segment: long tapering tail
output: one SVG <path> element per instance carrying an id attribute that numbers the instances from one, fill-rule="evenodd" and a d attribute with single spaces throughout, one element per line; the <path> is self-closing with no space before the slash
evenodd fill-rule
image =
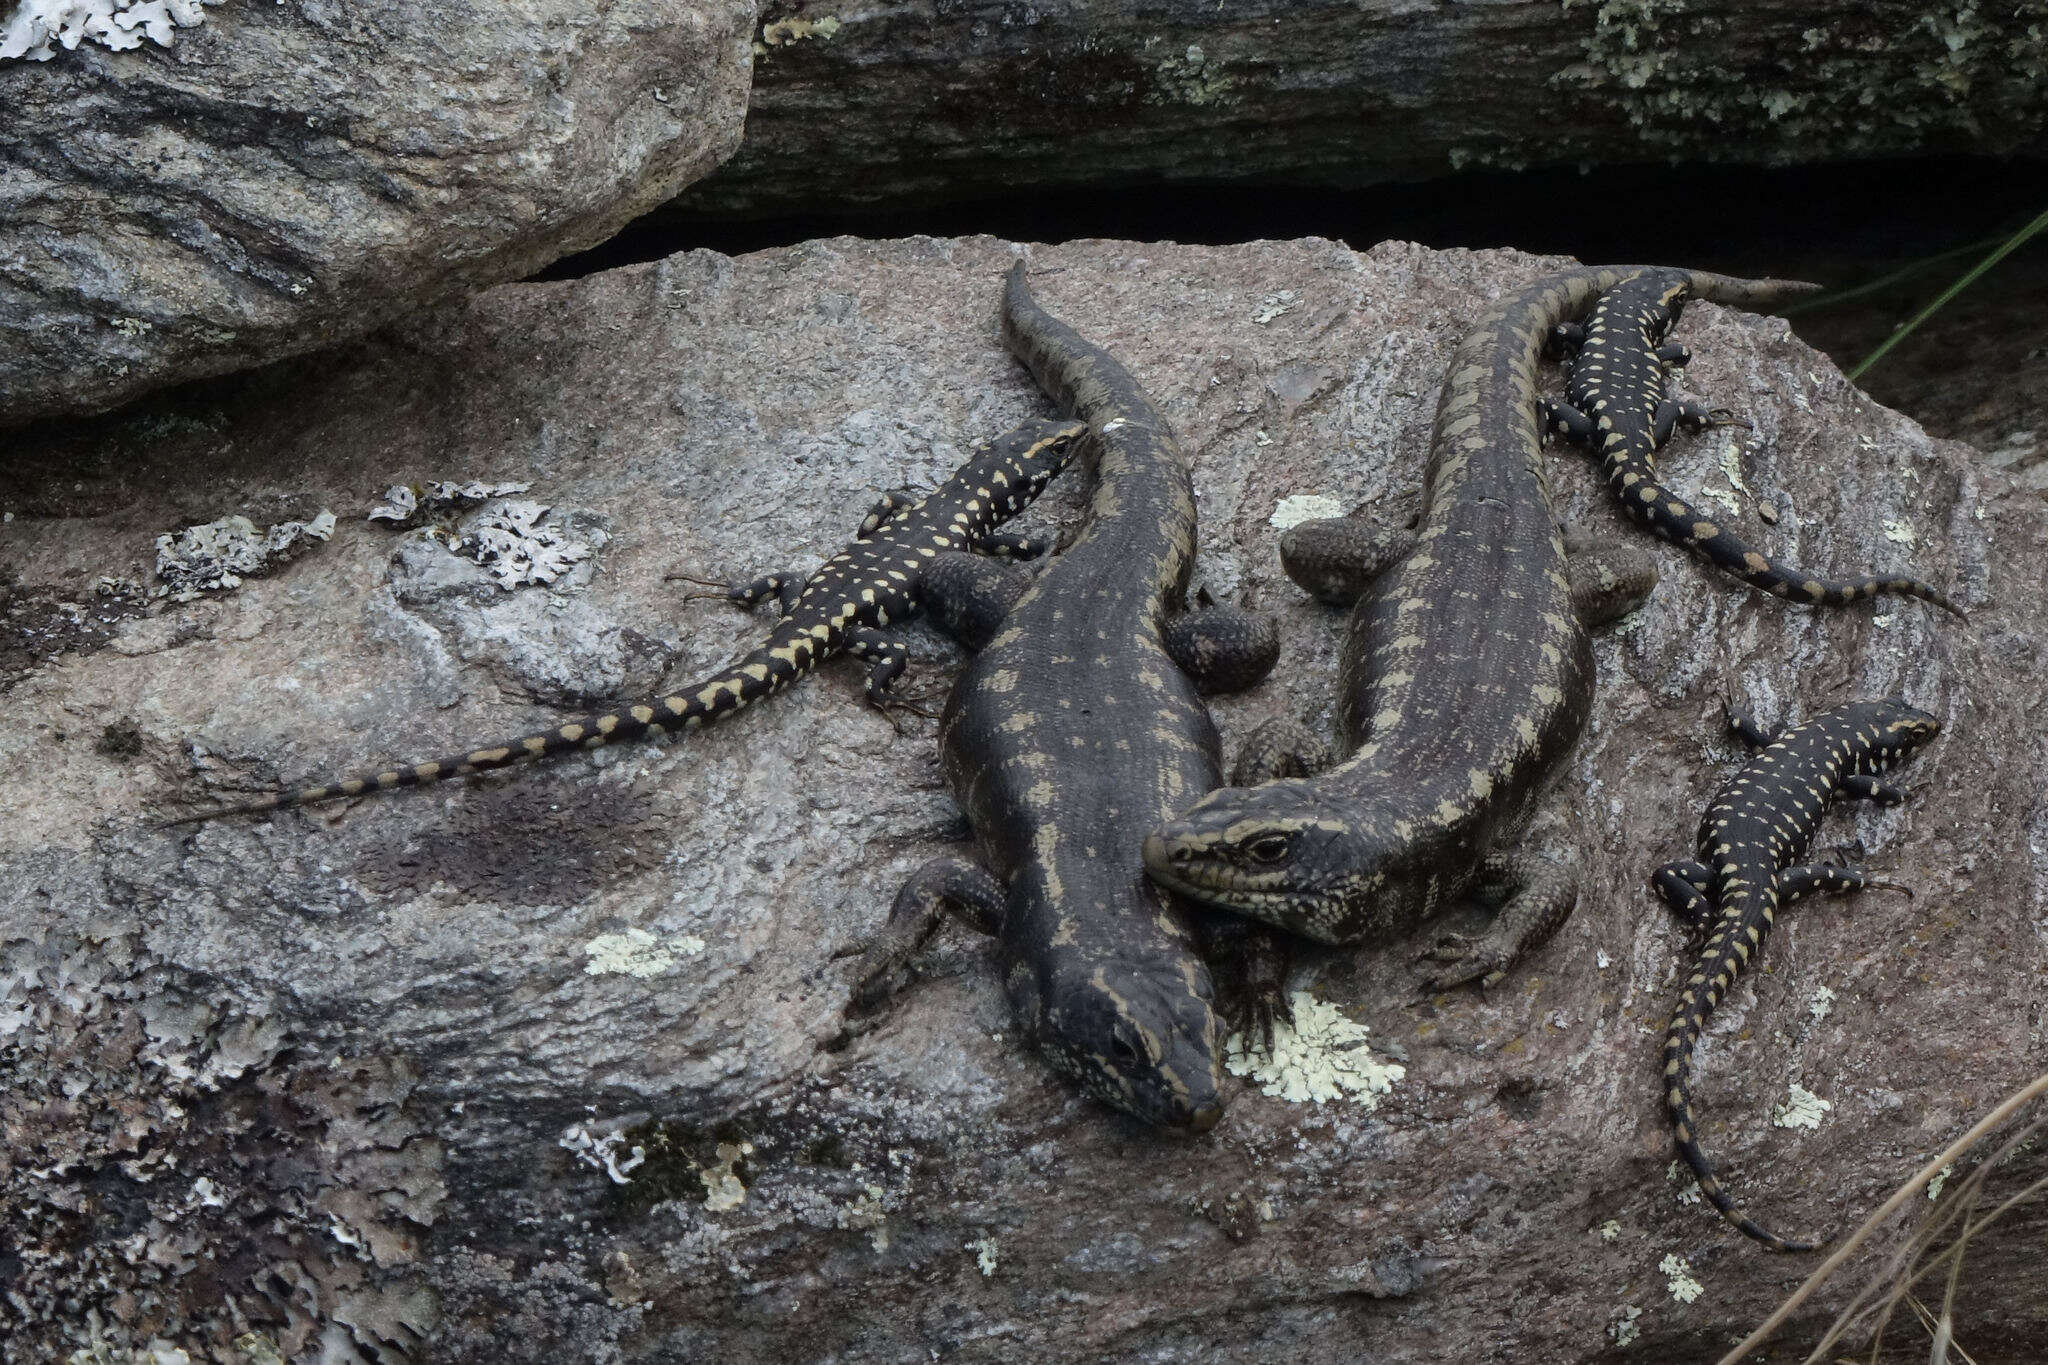
<path id="1" fill-rule="evenodd" d="M 1795 1253 L 1815 1251 L 1827 1241 L 1803 1242 L 1782 1238 L 1755 1223 L 1723 1188 L 1697 1138 L 1697 1123 L 1690 1097 L 1690 1061 L 1693 1048 L 1708 1016 L 1744 965 L 1749 944 L 1734 918 L 1723 919 L 1698 960 L 1669 1026 L 1663 1048 L 1665 1097 L 1679 1151 L 1695 1175 L 1702 1193 L 1729 1223 L 1770 1250 Z"/>
<path id="2" fill-rule="evenodd" d="M 346 777 L 251 802 L 162 821 L 161 828 L 237 815 L 261 813 L 407 787 L 421 786 L 571 750 L 592 749 L 648 736 L 696 728 L 785 689 L 842 646 L 836 630 L 783 622 L 764 644 L 734 665 L 679 693 L 645 699 L 620 709 L 577 717 L 554 727 L 425 762 L 358 772 Z"/>
<path id="3" fill-rule="evenodd" d="M 1696 554 L 1752 586 L 1789 601 L 1812 605 L 1844 605 L 1882 595 L 1905 596 L 1923 599 L 1965 620 L 1968 616 L 1934 586 L 1916 577 L 1868 575 L 1839 579 L 1819 577 L 1791 567 L 1759 551 L 1731 531 L 1694 509 L 1689 503 L 1660 484 L 1643 461 L 1612 459 L 1605 462 L 1605 475 L 1612 490 L 1632 516 L 1652 527 L 1661 537 Z"/>

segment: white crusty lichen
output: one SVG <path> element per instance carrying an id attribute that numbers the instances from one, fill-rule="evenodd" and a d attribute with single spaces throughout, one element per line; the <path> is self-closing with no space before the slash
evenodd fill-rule
<path id="1" fill-rule="evenodd" d="M 1954 1169 L 1953 1162 L 1943 1166 L 1930 1181 L 1927 1190 L 1927 1196 L 1930 1201 L 1937 1200 L 1946 1181 L 1952 1174 Z"/>
<path id="2" fill-rule="evenodd" d="M 1630 1305 L 1619 1310 L 1608 1326 L 1608 1334 L 1618 1347 L 1627 1348 L 1641 1335 L 1638 1320 L 1642 1314 L 1642 1308 Z"/>
<path id="3" fill-rule="evenodd" d="M 527 584 L 552 583 L 578 563 L 590 558 L 601 541 L 585 539 L 549 518 L 551 509 L 544 504 L 522 500 L 493 500 L 466 519 L 450 540 L 451 550 L 485 567 L 493 581 L 506 592 Z"/>
<path id="4" fill-rule="evenodd" d="M 631 1183 L 629 1173 L 646 1161 L 646 1152 L 643 1146 L 633 1146 L 625 1160 L 619 1160 L 620 1149 L 624 1144 L 624 1123 L 613 1124 L 606 1132 L 580 1123 L 569 1126 L 558 1139 L 558 1146 L 569 1151 L 582 1163 L 603 1171 L 613 1183 L 621 1185 Z"/>
<path id="5" fill-rule="evenodd" d="M 1817 1128 L 1823 1116 L 1832 1108 L 1831 1104 L 1808 1091 L 1796 1083 L 1789 1085 L 1789 1097 L 1777 1107 L 1772 1120 L 1775 1126 L 1789 1128 L 1794 1127 Z"/>
<path id="6" fill-rule="evenodd" d="M 1275 1021 L 1270 1048 L 1256 1048 L 1241 1034 L 1233 1034 L 1226 1042 L 1226 1068 L 1234 1075 L 1253 1077 L 1265 1095 L 1293 1103 L 1322 1102 L 1350 1095 L 1369 1110 L 1406 1072 L 1401 1065 L 1380 1060 L 1365 1046 L 1370 1030 L 1344 1016 L 1335 1006 L 1315 999 L 1304 991 L 1291 995 L 1293 1022 Z"/>
<path id="7" fill-rule="evenodd" d="M 411 526 L 424 515 L 439 514 L 470 508 L 493 500 L 527 492 L 533 486 L 527 482 L 489 484 L 478 481 L 428 481 L 416 484 L 391 486 L 386 492 L 385 501 L 367 513 L 367 520 L 390 522 L 400 527 Z"/>
<path id="8" fill-rule="evenodd" d="M 1837 994 L 1831 989 L 1823 986 L 1816 988 L 1808 1007 L 1809 1013 L 1814 1020 L 1818 1021 L 1826 1018 L 1831 1010 Z"/>
<path id="9" fill-rule="evenodd" d="M 1674 1253 L 1666 1255 L 1660 1263 L 1659 1270 L 1666 1276 L 1669 1292 L 1674 1299 L 1681 1303 L 1689 1303 L 1697 1299 L 1703 1291 L 1701 1283 L 1691 1276 L 1689 1262 Z"/>
<path id="10" fill-rule="evenodd" d="M 1319 494 L 1299 494 L 1279 499 L 1268 523 L 1278 529 L 1285 530 L 1307 521 L 1342 517 L 1344 510 L 1342 504 L 1332 497 Z"/>
<path id="11" fill-rule="evenodd" d="M 56 45 L 72 51 L 88 40 L 117 51 L 138 48 L 145 39 L 160 46 L 171 46 L 174 28 L 197 26 L 203 19 L 203 6 L 220 0 L 22 0 L 0 30 L 0 59 L 50 60 Z"/>
<path id="12" fill-rule="evenodd" d="M 583 972 L 590 975 L 621 974 L 644 978 L 662 975 L 682 957 L 700 955 L 706 947 L 704 940 L 694 935 L 682 934 L 665 941 L 648 931 L 634 926 L 621 934 L 598 935 L 583 946 L 587 959 Z"/>
<path id="13" fill-rule="evenodd" d="M 196 600 L 202 593 L 238 588 L 246 577 L 258 576 L 298 557 L 317 542 L 324 542 L 332 535 L 336 522 L 334 515 L 324 510 L 308 522 L 286 521 L 260 532 L 248 518 L 238 515 L 158 535 L 155 572 L 162 583 L 155 595 L 180 602 Z"/>

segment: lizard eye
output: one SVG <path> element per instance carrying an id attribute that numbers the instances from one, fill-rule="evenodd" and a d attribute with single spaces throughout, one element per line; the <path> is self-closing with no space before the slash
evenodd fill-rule
<path id="1" fill-rule="evenodd" d="M 1278 862 L 1288 855 L 1293 841 L 1292 836 L 1283 834 L 1268 834 L 1257 838 L 1244 845 L 1244 852 L 1256 861 L 1264 863 Z"/>
<path id="2" fill-rule="evenodd" d="M 1119 1065 L 1128 1068 L 1134 1068 L 1139 1065 L 1142 1059 L 1142 1052 L 1138 1045 L 1128 1037 L 1124 1030 L 1118 1029 L 1112 1033 L 1110 1047 L 1112 1056 Z"/>

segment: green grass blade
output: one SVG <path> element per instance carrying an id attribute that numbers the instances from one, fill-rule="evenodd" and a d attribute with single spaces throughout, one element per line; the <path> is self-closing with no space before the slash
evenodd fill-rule
<path id="1" fill-rule="evenodd" d="M 1848 373 L 1847 378 L 1854 381 L 1937 311 L 2008 255 L 2048 226 L 2048 211 L 2044 211 L 1998 247 L 1951 285 L 1911 319 L 1895 331 Z"/>

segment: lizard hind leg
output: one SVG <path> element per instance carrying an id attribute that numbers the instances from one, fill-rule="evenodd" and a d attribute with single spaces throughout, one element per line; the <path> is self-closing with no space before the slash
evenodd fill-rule
<path id="1" fill-rule="evenodd" d="M 1576 905 L 1577 880 L 1569 870 L 1538 856 L 1495 854 L 1485 858 L 1476 890 L 1481 897 L 1501 896 L 1500 907 L 1487 931 L 1480 936 L 1448 935 L 1422 956 L 1447 966 L 1427 980 L 1426 989 L 1436 995 L 1475 980 L 1487 988 L 1497 983 L 1514 966 L 1546 942 L 1568 919 Z"/>
<path id="2" fill-rule="evenodd" d="M 1165 632 L 1165 647 L 1172 658 L 1203 693 L 1224 693 L 1245 690 L 1264 680 L 1277 661 L 1280 645 L 1277 623 L 1270 616 L 1231 607 L 1210 605 L 1185 613 L 1169 624 Z"/>
<path id="3" fill-rule="evenodd" d="M 1713 870 L 1698 862 L 1688 860 L 1663 865 L 1652 874 L 1651 885 L 1656 892 L 1685 923 L 1692 933 L 1704 935 L 1710 928 L 1716 915 L 1710 893 L 1714 880 Z"/>
<path id="4" fill-rule="evenodd" d="M 1350 607 L 1367 591 L 1374 579 L 1408 553 L 1417 541 L 1410 530 L 1386 531 L 1354 518 L 1329 518 L 1301 522 L 1287 529 L 1280 538 L 1281 565 L 1291 580 L 1318 599 L 1333 606 Z"/>
<path id="5" fill-rule="evenodd" d="M 1588 628 L 1611 623 L 1642 605 L 1657 584 L 1658 574 L 1654 559 L 1637 546 L 1592 543 L 1574 538 L 1567 540 L 1567 570 L 1570 598 L 1575 612 Z"/>
<path id="6" fill-rule="evenodd" d="M 950 549 L 926 562 L 919 574 L 918 597 L 930 622 L 974 653 L 986 647 L 1000 630 L 1003 620 L 1033 582 L 1031 571 L 999 559 Z"/>
<path id="7" fill-rule="evenodd" d="M 936 932 L 949 913 L 978 932 L 993 936 L 1000 932 L 1006 899 L 1003 887 L 987 869 L 966 858 L 950 855 L 932 859 L 912 874 L 899 891 L 884 924 L 862 951 L 850 995 L 850 1010 L 855 1013 L 872 1013 L 908 984 L 908 964 Z"/>

